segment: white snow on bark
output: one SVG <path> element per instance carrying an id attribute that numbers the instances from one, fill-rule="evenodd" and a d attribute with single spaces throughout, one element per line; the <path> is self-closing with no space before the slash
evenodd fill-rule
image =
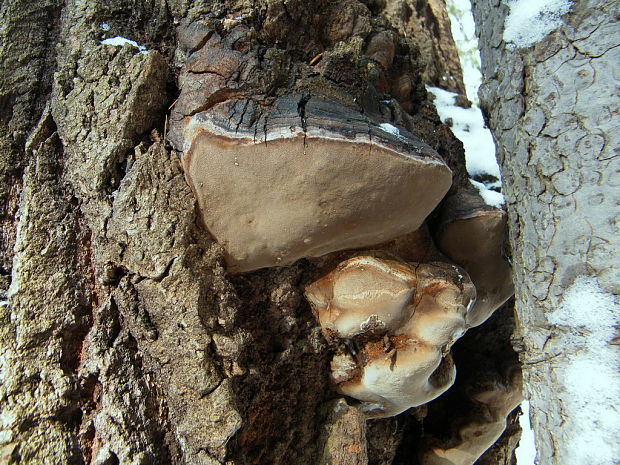
<path id="1" fill-rule="evenodd" d="M 608 465 L 616 463 L 620 454 L 620 409 L 618 405 L 620 398 L 620 349 L 609 342 L 615 337 L 616 325 L 620 324 L 620 307 L 616 296 L 603 290 L 594 277 L 579 277 L 567 290 L 563 297 L 562 304 L 557 310 L 547 316 L 550 323 L 559 326 L 556 338 L 562 338 L 561 346 L 566 348 L 565 355 L 569 361 L 560 371 L 561 376 L 558 394 L 564 401 L 563 405 L 571 411 L 563 428 L 564 439 L 558 442 L 558 447 L 565 449 L 561 456 L 571 458 L 565 465 Z"/>
<path id="2" fill-rule="evenodd" d="M 486 185 L 480 182 L 470 179 L 470 183 L 475 186 L 478 190 L 480 195 L 483 199 L 487 205 L 493 206 L 497 208 L 501 208 L 505 201 L 504 197 L 501 193 L 488 188 Z"/>
<path id="3" fill-rule="evenodd" d="M 495 156 L 495 146 L 491 133 L 485 126 L 483 117 L 480 108 L 473 106 L 468 109 L 457 106 L 455 102 L 457 94 L 433 87 L 426 87 L 435 97 L 434 103 L 442 123 L 451 120 L 451 129 L 455 136 L 464 144 L 467 170 L 470 175 L 487 174 L 500 178 L 500 171 Z"/>
<path id="4" fill-rule="evenodd" d="M 398 128 L 389 123 L 383 123 L 378 126 L 384 131 L 390 133 L 394 135 L 400 135 L 400 132 Z"/>
<path id="5" fill-rule="evenodd" d="M 471 180 L 472 184 L 476 187 L 487 204 L 500 208 L 505 202 L 502 194 L 493 190 L 501 186 L 501 176 L 495 155 L 495 143 L 489 130 L 485 125 L 483 116 L 478 104 L 478 89 L 481 83 L 480 56 L 471 7 L 470 0 L 447 0 L 447 8 L 451 24 L 451 31 L 458 50 L 467 96 L 473 105 L 468 109 L 457 106 L 455 102 L 457 95 L 439 88 L 426 87 L 435 97 L 435 105 L 442 122 L 451 122 L 451 128 L 454 134 L 464 145 L 467 171 L 472 176 L 483 175 L 487 174 L 497 178 L 497 182 L 489 184 Z"/>
<path id="6" fill-rule="evenodd" d="M 452 132 L 464 145 L 467 172 L 472 176 L 488 174 L 493 176 L 500 181 L 486 185 L 474 180 L 469 180 L 479 191 L 486 204 L 501 208 L 504 202 L 503 195 L 489 188 L 501 186 L 501 178 L 495 155 L 495 145 L 489 129 L 485 127 L 483 118 L 480 108 L 473 106 L 468 109 L 460 107 L 455 104 L 456 94 L 437 88 L 427 86 L 427 90 L 435 96 L 434 102 L 440 118 L 444 123 L 450 123 Z"/>
<path id="7" fill-rule="evenodd" d="M 518 447 L 516 448 L 515 453 L 517 461 L 517 465 L 534 465 L 536 454 L 534 433 L 531 427 L 530 420 L 530 406 L 529 401 L 526 400 L 521 403 L 522 414 L 519 418 L 519 423 L 522 430 L 521 436 Z"/>
<path id="8" fill-rule="evenodd" d="M 510 7 L 510 12 L 505 21 L 505 26 L 503 37 L 505 42 L 513 44 L 518 47 L 529 47 L 542 39 L 562 24 L 561 16 L 569 12 L 572 2 L 569 0 L 508 0 L 506 4 Z"/>
<path id="9" fill-rule="evenodd" d="M 102 40 L 100 43 L 104 45 L 119 46 L 123 46 L 127 44 L 134 47 L 138 49 L 140 53 L 149 53 L 145 46 L 141 45 L 134 41 L 120 36 L 114 37 Z"/>
<path id="10" fill-rule="evenodd" d="M 470 0 L 447 0 L 447 9 L 451 25 L 451 32 L 457 46 L 463 75 L 463 79 L 466 89 L 467 97 L 473 104 L 478 105 L 479 103 L 477 92 L 482 80 L 481 69 L 481 60 L 478 45 L 478 39 L 475 33 L 475 25 L 473 16 L 471 10 L 471 4 Z"/>

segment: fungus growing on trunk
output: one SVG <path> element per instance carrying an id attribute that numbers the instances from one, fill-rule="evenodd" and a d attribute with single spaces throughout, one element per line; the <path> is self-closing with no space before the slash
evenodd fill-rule
<path id="1" fill-rule="evenodd" d="M 465 269 L 476 287 L 477 301 L 466 319 L 468 327 L 478 326 L 488 319 L 494 311 L 507 301 L 514 293 L 511 267 L 504 255 L 504 244 L 506 229 L 506 213 L 502 210 L 485 204 L 478 194 L 471 192 L 459 192 L 444 200 L 442 215 L 435 236 L 438 248 L 453 261 Z"/>
<path id="2" fill-rule="evenodd" d="M 302 257 L 320 256 L 334 251 L 368 246 L 387 241 L 417 229 L 451 186 L 451 171 L 434 150 L 404 130 L 388 132 L 353 108 L 334 101 L 290 96 L 279 98 L 268 115 L 260 114 L 255 103 L 248 101 L 224 103 L 185 119 L 182 126 L 184 145 L 183 163 L 186 178 L 196 195 L 201 218 L 209 231 L 224 246 L 229 271 L 243 272 L 265 267 L 287 265 Z"/>
<path id="3" fill-rule="evenodd" d="M 466 272 L 457 266 L 439 262 L 419 264 L 365 256 L 345 260 L 326 276 L 308 286 L 305 293 L 328 339 L 350 340 L 349 347 L 357 347 L 354 353 L 338 353 L 332 361 L 332 378 L 340 392 L 364 402 L 363 409 L 369 417 L 377 418 L 391 416 L 434 399 L 452 385 L 455 375 L 454 365 L 448 356 L 450 347 L 465 332 L 467 312 L 475 300 L 475 289 Z"/>
<path id="4" fill-rule="evenodd" d="M 506 428 L 506 417 L 523 401 L 521 372 L 519 368 L 512 370 L 507 380 L 503 381 L 492 379 L 485 381 L 477 380 L 475 384 L 465 387 L 468 396 L 475 406 L 466 418 L 455 418 L 453 436 L 447 441 L 441 441 L 427 437 L 421 448 L 420 457 L 420 465 L 473 465 L 497 440 Z"/>

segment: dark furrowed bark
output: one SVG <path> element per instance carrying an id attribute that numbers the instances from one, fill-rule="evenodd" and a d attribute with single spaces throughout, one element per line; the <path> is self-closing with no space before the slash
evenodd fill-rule
<path id="1" fill-rule="evenodd" d="M 445 157 L 462 185 L 464 178 L 462 149 L 426 99 L 424 75 L 440 74 L 422 62 L 414 37 L 407 37 L 385 8 L 365 5 L 370 2 L 176 1 L 113 1 L 31 4 L 13 0 L 3 4 L 2 80 L 0 84 L 2 147 L 0 206 L 2 210 L 2 289 L 9 297 L 0 305 L 3 384 L 0 388 L 6 420 L 2 427 L 0 455 L 11 463 L 184 464 L 379 463 L 416 463 L 413 457 L 393 459 L 403 444 L 418 444 L 423 413 L 365 423 L 356 408 L 338 399 L 329 382 L 329 360 L 334 349 L 328 345 L 303 295 L 303 287 L 321 276 L 321 262 L 302 259 L 291 265 L 231 277 L 224 268 L 224 251 L 201 225 L 168 129 L 197 109 L 183 100 L 182 79 L 214 83 L 208 96 L 200 86 L 200 112 L 220 103 L 232 109 L 231 121 L 246 122 L 251 104 L 233 105 L 234 100 L 253 102 L 255 133 L 265 132 L 270 122 L 257 123 L 280 97 L 292 94 L 302 96 L 291 108 L 294 119 L 315 118 L 305 107 L 315 97 L 354 108 L 357 115 L 405 128 Z M 187 78 L 181 67 L 218 36 L 226 57 L 241 57 L 242 65 L 224 78 L 226 60 L 206 62 L 215 69 L 200 69 Z M 129 44 L 119 47 L 100 42 L 120 35 L 146 47 L 146 54 Z"/>

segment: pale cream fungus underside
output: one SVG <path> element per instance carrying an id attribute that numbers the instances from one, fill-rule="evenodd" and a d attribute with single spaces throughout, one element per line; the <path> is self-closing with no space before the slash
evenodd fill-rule
<path id="1" fill-rule="evenodd" d="M 389 240 L 418 228 L 443 197 L 451 185 L 451 171 L 442 161 L 417 155 L 408 156 L 379 144 L 299 135 L 262 142 L 222 137 L 203 130 L 196 133 L 183 159 L 187 181 L 195 192 L 203 221 L 210 232 L 226 250 L 229 271 L 242 272 L 269 266 L 287 265 L 302 257 L 319 256 L 342 249 L 368 246 Z"/>

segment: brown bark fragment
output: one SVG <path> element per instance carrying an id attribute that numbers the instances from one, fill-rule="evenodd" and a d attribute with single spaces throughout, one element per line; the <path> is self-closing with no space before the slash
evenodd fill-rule
<path id="1" fill-rule="evenodd" d="M 414 2 L 395 0 L 387 0 L 384 12 L 394 26 L 410 37 L 415 38 L 416 43 L 420 50 L 421 57 L 424 63 L 423 81 L 428 85 L 441 88 L 465 96 L 465 90 L 458 52 L 451 33 L 451 26 L 446 7 L 445 0 L 418 0 Z"/>
<path id="2" fill-rule="evenodd" d="M 329 413 L 323 425 L 323 431 L 319 440 L 319 457 L 316 465 L 368 465 L 366 438 L 366 419 L 359 410 L 346 404 L 343 398 L 329 403 L 324 408 Z"/>

